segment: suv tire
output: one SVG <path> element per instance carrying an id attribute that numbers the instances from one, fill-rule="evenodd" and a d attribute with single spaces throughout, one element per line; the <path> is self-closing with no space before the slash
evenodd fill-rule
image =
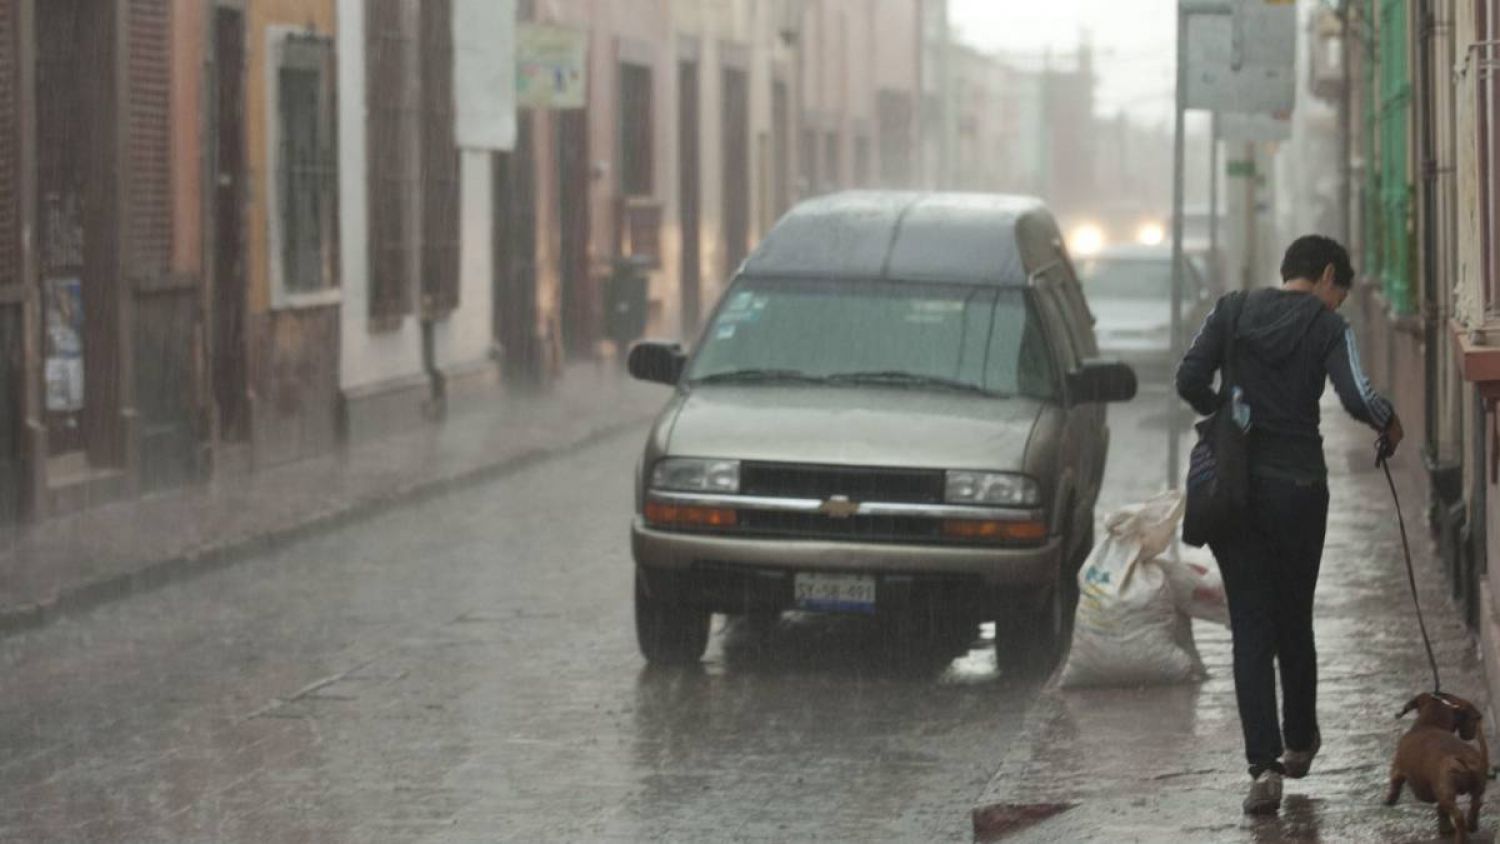
<path id="1" fill-rule="evenodd" d="M 639 649 L 648 662 L 655 664 L 679 665 L 694 663 L 701 659 L 706 649 L 711 625 L 711 613 L 705 610 L 670 602 L 649 594 L 645 587 L 643 574 L 638 573 L 635 579 L 635 623 Z"/>
<path id="2" fill-rule="evenodd" d="M 1059 583 L 1050 588 L 1043 600 L 1029 602 L 996 621 L 994 643 L 997 665 L 1004 671 L 1034 676 L 1049 674 L 1062 657 L 1071 636 L 1077 591 L 1068 589 L 1066 579 L 1060 579 Z"/>

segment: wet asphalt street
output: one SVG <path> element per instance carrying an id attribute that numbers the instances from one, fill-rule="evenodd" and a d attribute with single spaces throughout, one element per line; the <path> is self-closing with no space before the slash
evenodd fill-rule
<path id="1" fill-rule="evenodd" d="M 969 837 L 969 806 L 998 766 L 1038 691 L 1037 681 L 998 674 L 982 627 L 971 642 L 893 647 L 874 624 L 859 618 L 788 617 L 769 630 L 717 619 L 708 656 L 699 670 L 647 669 L 633 642 L 628 526 L 632 473 L 642 434 L 635 431 L 478 487 L 452 493 L 0 642 L 0 841 L 960 840 Z M 1151 394 L 1110 414 L 1115 440 L 1105 499 L 1114 501 L 1160 482 L 1162 400 Z"/>

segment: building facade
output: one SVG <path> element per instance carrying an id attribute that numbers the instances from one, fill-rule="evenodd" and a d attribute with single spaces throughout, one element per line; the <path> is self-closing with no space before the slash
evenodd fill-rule
<path id="1" fill-rule="evenodd" d="M 61 512 L 194 478 L 207 465 L 202 445 L 212 438 L 199 353 L 206 285 L 201 243 L 198 111 L 202 8 L 185 0 L 116 0 L 112 2 L 9 0 L 0 5 L 0 293 L 0 505 L 0 521 Z"/>
<path id="2" fill-rule="evenodd" d="M 148 491 L 296 460 L 440 420 L 455 408 L 506 400 L 504 384 L 547 384 L 573 360 L 615 359 L 639 332 L 691 340 L 741 260 L 798 199 L 841 188 L 934 186 L 952 145 L 949 110 L 938 83 L 949 74 L 945 4 L 939 0 L 656 0 L 631 4 L 576 0 L 0 0 L 0 524 L 13 524 Z M 508 129 L 481 141 L 467 133 L 476 103 Z M 463 56 L 501 74 L 476 88 Z"/>
<path id="3" fill-rule="evenodd" d="M 1496 283 L 1500 208 L 1500 86 L 1493 77 L 1500 29 L 1500 3 L 1495 0 L 1364 0 L 1345 4 L 1350 27 L 1321 27 L 1320 39 L 1345 38 L 1349 86 L 1335 84 L 1320 62 L 1311 62 L 1326 96 L 1347 98 L 1349 136 L 1349 222 L 1353 251 L 1362 265 L 1359 314 L 1372 378 L 1393 393 L 1418 460 L 1406 463 L 1428 488 L 1428 522 L 1448 575 L 1455 607 L 1476 632 L 1492 691 L 1500 687 L 1500 624 L 1491 587 L 1500 572 L 1500 449 L 1496 403 L 1500 396 L 1500 284 Z"/>

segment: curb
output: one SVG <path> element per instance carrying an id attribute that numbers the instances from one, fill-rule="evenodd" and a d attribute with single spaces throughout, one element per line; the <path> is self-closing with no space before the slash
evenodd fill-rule
<path id="1" fill-rule="evenodd" d="M 505 477 L 575 450 L 614 437 L 653 417 L 655 410 L 594 428 L 575 439 L 527 450 L 447 476 L 421 480 L 388 492 L 374 494 L 308 515 L 305 519 L 252 535 L 226 538 L 221 542 L 162 558 L 143 561 L 130 571 L 65 588 L 49 600 L 0 608 L 0 638 L 43 627 L 63 617 L 81 613 L 112 601 L 138 594 L 283 548 L 300 540 L 369 519 L 400 507 Z"/>
<path id="2" fill-rule="evenodd" d="M 1039 692 L 1037 700 L 1023 720 L 1022 726 L 997 770 L 970 810 L 973 838 L 977 842 L 992 842 L 1025 829 L 1075 807 L 1075 803 L 1051 801 L 1026 801 L 1013 785 L 1025 780 L 1024 771 L 1043 739 L 1047 726 L 1061 714 L 1062 706 L 1055 689 L 1049 688 L 1050 680 Z"/>

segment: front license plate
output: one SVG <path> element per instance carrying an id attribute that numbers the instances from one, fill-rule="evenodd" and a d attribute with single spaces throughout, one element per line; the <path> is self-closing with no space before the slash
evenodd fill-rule
<path id="1" fill-rule="evenodd" d="M 812 573 L 797 573 L 794 582 L 794 595 L 797 607 L 804 610 L 824 612 L 840 612 L 874 614 L 875 610 L 876 592 L 876 577 L 867 575 Z"/>

